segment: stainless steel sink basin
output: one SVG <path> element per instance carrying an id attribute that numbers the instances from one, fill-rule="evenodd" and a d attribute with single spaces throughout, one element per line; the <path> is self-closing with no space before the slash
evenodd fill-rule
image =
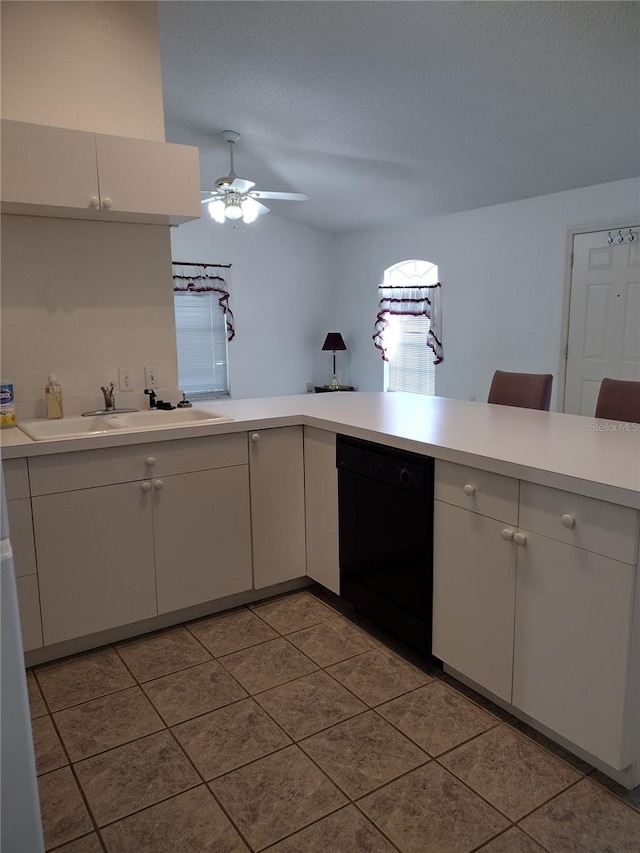
<path id="1" fill-rule="evenodd" d="M 18 426 L 27 436 L 37 441 L 60 439 L 80 438 L 111 433 L 115 431 L 143 431 L 184 426 L 193 426 L 229 422 L 233 422 L 233 417 L 195 408 L 177 408 L 173 410 L 157 410 L 135 411 L 127 413 L 92 416 L 67 417 L 59 420 L 30 420 L 19 422 Z"/>
<path id="2" fill-rule="evenodd" d="M 54 420 L 43 419 L 39 420 L 28 420 L 19 422 L 18 426 L 27 436 L 37 441 L 68 438 L 78 438 L 109 433 L 120 428 L 113 421 L 114 415 L 107 416 L 83 417 L 70 417 Z"/>
<path id="3" fill-rule="evenodd" d="M 109 417 L 110 421 L 115 424 L 117 428 L 130 430 L 149 429 L 158 429 L 179 426 L 190 426 L 228 422 L 232 422 L 233 418 L 222 414 L 193 407 L 191 408 L 176 408 L 172 410 L 164 410 L 158 409 L 134 412 L 126 414 L 116 414 Z"/>

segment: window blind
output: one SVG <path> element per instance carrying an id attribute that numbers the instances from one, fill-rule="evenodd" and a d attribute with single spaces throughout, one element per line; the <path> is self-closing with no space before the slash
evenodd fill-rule
<path id="1" fill-rule="evenodd" d="M 174 292 L 179 385 L 189 399 L 205 399 L 229 395 L 228 357 L 227 342 L 227 325 L 224 313 L 219 303 L 220 293 L 214 291 L 208 292 L 183 292 Z"/>
<path id="2" fill-rule="evenodd" d="M 430 321 L 427 317 L 404 316 L 391 316 L 389 320 L 389 325 L 386 337 L 390 339 L 388 355 L 389 362 L 385 362 L 385 385 L 387 391 L 404 391 L 430 395 L 435 395 L 435 369 L 432 351 L 426 345 L 427 336 L 430 330 Z"/>

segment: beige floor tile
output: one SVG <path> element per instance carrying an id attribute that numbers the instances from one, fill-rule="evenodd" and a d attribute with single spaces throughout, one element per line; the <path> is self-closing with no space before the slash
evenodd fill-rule
<path id="1" fill-rule="evenodd" d="M 291 744 L 291 740 L 252 699 L 247 699 L 175 726 L 173 732 L 199 771 L 207 781 Z"/>
<path id="2" fill-rule="evenodd" d="M 31 720 L 37 774 L 40 775 L 62 767 L 69 763 L 51 718 L 49 715 Z"/>
<path id="3" fill-rule="evenodd" d="M 360 800 L 358 806 L 403 853 L 468 853 L 509 826 L 507 820 L 434 761 L 432 761 Z"/>
<path id="4" fill-rule="evenodd" d="M 501 724 L 440 758 L 440 762 L 512 820 L 516 821 L 579 779 L 581 775 L 551 754 L 505 724 Z"/>
<path id="5" fill-rule="evenodd" d="M 368 709 L 365 705 L 326 673 L 319 671 L 258 694 L 256 700 L 285 730 L 296 741 L 349 718 Z"/>
<path id="6" fill-rule="evenodd" d="M 396 848 L 392 846 L 355 806 L 349 805 L 297 833 L 289 838 L 269 848 L 265 853 L 396 853 Z"/>
<path id="7" fill-rule="evenodd" d="M 300 742 L 300 746 L 350 798 L 355 799 L 430 760 L 426 754 L 371 710 Z"/>
<path id="8" fill-rule="evenodd" d="M 640 848 L 640 813 L 621 802 L 590 780 L 583 780 L 530 815 L 521 822 L 522 828 L 549 850 L 565 853 L 636 853 Z"/>
<path id="9" fill-rule="evenodd" d="M 46 706 L 34 675 L 32 672 L 27 672 L 26 677 L 31 720 L 43 716 L 48 713 Z"/>
<path id="10" fill-rule="evenodd" d="M 103 847 L 96 833 L 91 833 L 67 844 L 62 847 L 56 848 L 55 853 L 103 853 Z"/>
<path id="11" fill-rule="evenodd" d="M 194 637 L 183 627 L 179 627 L 153 635 L 145 639 L 120 644 L 116 647 L 118 652 L 138 681 L 143 682 L 187 668 L 210 659 L 210 655 Z"/>
<path id="12" fill-rule="evenodd" d="M 45 846 L 47 850 L 63 844 L 88 833 L 93 830 L 93 825 L 70 767 L 65 767 L 39 777 L 38 782 Z"/>
<path id="13" fill-rule="evenodd" d="M 375 709 L 387 720 L 393 724 L 431 755 L 436 756 L 464 742 L 499 723 L 498 719 L 466 699 L 454 690 L 435 680 L 429 684 L 380 706 Z"/>
<path id="14" fill-rule="evenodd" d="M 242 699 L 248 696 L 246 692 L 218 662 L 212 660 L 145 683 L 143 689 L 168 725 L 173 725 Z"/>
<path id="15" fill-rule="evenodd" d="M 72 761 L 83 759 L 160 730 L 166 726 L 140 688 L 136 686 L 54 713 L 54 719 Z"/>
<path id="16" fill-rule="evenodd" d="M 545 853 L 544 849 L 518 828 L 512 827 L 504 833 L 481 848 L 477 853 Z"/>
<path id="17" fill-rule="evenodd" d="M 109 853 L 244 853 L 248 849 L 206 786 L 200 786 L 142 811 L 102 829 L 101 833 Z"/>
<path id="18" fill-rule="evenodd" d="M 339 617 L 288 635 L 288 639 L 292 643 L 320 666 L 325 667 L 362 653 L 376 647 L 377 643 L 363 631 L 353 625 L 346 619 Z"/>
<path id="19" fill-rule="evenodd" d="M 126 688 L 136 683 L 114 650 L 110 646 L 98 651 L 72 658 L 62 662 L 36 669 L 34 673 L 52 712 Z"/>
<path id="20" fill-rule="evenodd" d="M 431 677 L 384 648 L 380 647 L 326 668 L 330 674 L 370 706 L 375 706 L 408 692 L 431 681 Z"/>
<path id="21" fill-rule="evenodd" d="M 231 773 L 209 784 L 227 813 L 254 850 L 259 851 L 345 805 L 347 800 L 298 747 L 292 746 Z"/>
<path id="22" fill-rule="evenodd" d="M 283 638 L 278 638 L 223 657 L 219 660 L 251 695 L 310 673 L 319 667 Z"/>
<path id="23" fill-rule="evenodd" d="M 300 630 L 336 617 L 337 612 L 321 602 L 314 596 L 306 592 L 299 592 L 270 602 L 262 605 L 254 605 L 254 612 L 279 633 L 286 634 Z"/>
<path id="24" fill-rule="evenodd" d="M 216 616 L 187 624 L 188 630 L 216 657 L 231 653 L 275 638 L 279 635 L 261 619 L 248 609 L 243 609 L 227 615 Z"/>
<path id="25" fill-rule="evenodd" d="M 168 731 L 163 731 L 81 761 L 75 765 L 75 769 L 97 823 L 102 826 L 199 784 L 200 779 L 180 748 Z"/>

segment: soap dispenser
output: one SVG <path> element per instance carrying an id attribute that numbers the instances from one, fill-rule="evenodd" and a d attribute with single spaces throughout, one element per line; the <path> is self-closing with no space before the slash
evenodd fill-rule
<path id="1" fill-rule="evenodd" d="M 59 419 L 63 418 L 62 390 L 56 379 L 55 374 L 51 373 L 48 377 L 48 382 L 45 388 L 46 414 L 49 419 Z"/>

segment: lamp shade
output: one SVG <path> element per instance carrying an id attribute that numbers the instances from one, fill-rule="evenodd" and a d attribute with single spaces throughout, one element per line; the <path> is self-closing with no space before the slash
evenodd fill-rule
<path id="1" fill-rule="evenodd" d="M 326 351 L 343 351 L 347 349 L 346 345 L 340 332 L 328 332 L 321 350 Z"/>

